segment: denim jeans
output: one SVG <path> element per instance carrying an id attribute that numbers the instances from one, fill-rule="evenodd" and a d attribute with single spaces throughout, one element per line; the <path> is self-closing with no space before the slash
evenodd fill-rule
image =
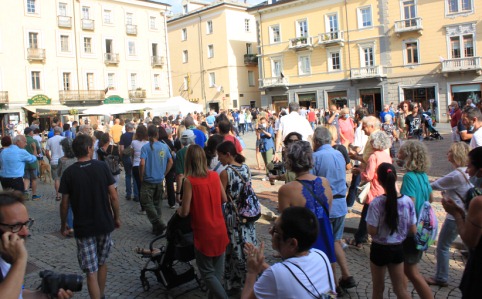
<path id="1" fill-rule="evenodd" d="M 141 186 L 139 170 L 139 166 L 134 166 L 132 169 L 132 173 L 134 178 L 134 182 L 135 188 L 134 190 L 138 190 L 139 195 L 140 194 Z M 142 207 L 141 203 L 140 205 L 142 210 L 144 210 Z M 140 197 L 138 197 L 139 203 L 140 201 Z"/>
<path id="2" fill-rule="evenodd" d="M 359 185 L 361 181 L 361 175 L 357 174 L 358 175 L 352 174 L 352 178 L 348 193 L 346 200 L 347 202 L 347 206 L 348 208 L 352 208 L 356 199 L 357 193 L 357 188 Z"/>
<path id="3" fill-rule="evenodd" d="M 443 224 L 438 238 L 437 247 L 437 256 L 436 254 L 437 262 L 435 280 L 438 282 L 448 282 L 449 260 L 450 256 L 450 252 L 449 250 L 451 245 L 458 235 L 457 226 L 455 221 L 450 219 L 445 219 Z"/>
<path id="4" fill-rule="evenodd" d="M 72 230 L 73 226 L 73 214 L 70 202 L 69 204 L 67 218 L 67 224 Z"/>
<path id="5" fill-rule="evenodd" d="M 131 197 L 132 193 L 132 188 L 134 188 L 134 197 L 138 197 L 139 196 L 136 184 L 133 182 L 132 171 L 133 166 L 132 162 L 132 158 L 129 156 L 123 156 L 122 159 L 124 167 L 125 175 L 126 195 L 126 197 Z"/>
<path id="6" fill-rule="evenodd" d="M 362 209 L 361 216 L 358 228 L 354 236 L 355 241 L 357 244 L 362 243 L 366 243 L 368 238 L 367 225 L 366 221 L 366 217 L 369 205 L 368 204 L 364 204 Z"/>
<path id="7" fill-rule="evenodd" d="M 245 123 L 239 123 L 239 127 L 238 129 L 240 132 L 241 134 L 241 131 L 244 136 L 245 132 Z"/>
<path id="8" fill-rule="evenodd" d="M 197 250 L 195 249 L 196 264 L 208 290 L 208 298 L 228 298 L 222 284 L 225 258 L 225 254 L 215 257 L 210 257 L 206 256 Z"/>

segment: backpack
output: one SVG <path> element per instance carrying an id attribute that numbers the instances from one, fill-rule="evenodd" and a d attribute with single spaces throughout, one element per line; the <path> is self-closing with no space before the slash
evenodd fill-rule
<path id="1" fill-rule="evenodd" d="M 110 145 L 107 152 L 107 156 L 105 156 L 104 160 L 108 166 L 109 170 L 111 171 L 112 175 L 116 175 L 120 174 L 121 171 L 120 166 L 120 158 L 118 154 L 116 155 L 115 150 L 114 152 L 113 147 L 114 146 Z M 110 148 L 110 152 L 109 150 Z"/>
<path id="2" fill-rule="evenodd" d="M 418 250 L 425 251 L 429 248 L 428 247 L 435 243 L 438 231 L 438 220 L 434 211 L 431 205 L 428 201 L 425 201 L 420 212 L 416 227 L 417 231 L 415 237 L 416 246 Z"/>
<path id="3" fill-rule="evenodd" d="M 129 157 L 133 155 L 134 151 L 133 147 L 132 146 L 132 145 L 127 146 L 129 147 L 124 147 L 123 152 L 122 150 L 122 154 L 125 156 L 128 156 Z"/>
<path id="4" fill-rule="evenodd" d="M 261 208 L 259 200 L 255 193 L 251 183 L 251 176 L 246 182 L 240 173 L 232 167 L 228 166 L 230 168 L 240 177 L 244 185 L 239 194 L 236 201 L 228 195 L 228 203 L 230 202 L 235 210 L 240 222 L 244 224 L 257 221 L 261 215 Z"/>

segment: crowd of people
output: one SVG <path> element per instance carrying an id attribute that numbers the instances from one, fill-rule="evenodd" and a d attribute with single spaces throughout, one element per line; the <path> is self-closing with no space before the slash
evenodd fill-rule
<path id="1" fill-rule="evenodd" d="M 297 102 L 290 102 L 288 109 L 275 113 L 266 109 L 249 109 L 170 116 L 128 120 L 114 119 L 107 130 L 88 124 L 63 125 L 55 117 L 45 148 L 38 139 L 38 125 L 34 123 L 12 139 L 8 135 L 1 139 L 0 180 L 4 190 L 11 189 L 18 193 L 3 193 L 0 197 L 0 225 L 19 238 L 14 249 L 24 251 L 23 241 L 31 224 L 28 219 L 5 220 L 4 209 L 25 199 L 40 200 L 36 180 L 42 172 L 40 163 L 48 161 L 57 199 L 60 203 L 61 233 L 76 239 L 79 266 L 86 275 L 90 298 L 103 298 L 107 274 L 107 261 L 112 245 L 112 230 L 121 227 L 118 185 L 122 176 L 125 180 L 125 198 L 139 203 L 139 213 L 147 216 L 153 236 L 163 235 L 168 227 L 162 217 L 161 201 L 164 197 L 180 217 L 190 216 L 197 265 L 211 298 L 226 298 L 233 295 L 245 298 L 338 298 L 357 284 L 346 258 L 344 248 L 348 246 L 359 249 L 370 242 L 370 267 L 373 285 L 373 298 L 383 298 L 386 268 L 389 272 L 395 294 L 400 298 L 410 298 L 407 288 L 407 277 L 421 298 L 434 298 L 429 285 L 447 286 L 449 277 L 449 247 L 459 234 L 469 250 L 469 257 L 460 287 L 464 298 L 473 298 L 479 292 L 482 275 L 482 211 L 482 129 L 482 114 L 479 108 L 469 105 L 461 109 L 456 101 L 451 104 L 451 123 L 454 142 L 446 157 L 455 170 L 435 181 L 429 182 L 430 155 L 425 144 L 433 124 L 421 110 L 421 103 L 403 101 L 395 112 L 393 105 L 386 105 L 378 117 L 372 115 L 362 106 L 352 110 L 332 104 L 327 111 L 300 107 Z M 271 230 L 272 245 L 283 261 L 270 266 L 264 262 L 264 243 L 258 241 L 255 220 L 239 212 L 246 204 L 244 194 L 252 181 L 252 174 L 244 155 L 246 146 L 241 134 L 256 134 L 256 169 L 263 171 L 265 182 L 286 181 L 278 190 L 279 217 Z M 443 191 L 442 203 L 447 213 L 437 244 L 437 267 L 434 277 L 423 277 L 418 267 L 424 251 L 419 245 L 418 227 L 423 208 L 433 201 L 433 190 Z M 351 210 L 356 200 L 363 205 L 359 225 L 352 238 L 343 238 L 346 216 Z M 0 263 L 3 278 L 10 275 L 4 264 L 14 271 L 26 258 L 22 255 L 4 259 L 13 250 L 3 247 Z M 396 185 L 399 169 L 404 172 L 400 190 Z M 273 164 L 283 165 L 281 173 L 272 174 Z M 73 293 L 62 290 L 60 296 L 67 298 Z M 347 182 L 347 174 L 351 174 L 351 182 Z"/>

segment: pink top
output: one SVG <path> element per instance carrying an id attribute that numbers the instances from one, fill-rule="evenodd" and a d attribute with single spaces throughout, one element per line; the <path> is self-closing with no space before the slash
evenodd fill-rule
<path id="1" fill-rule="evenodd" d="M 363 181 L 367 181 L 371 183 L 369 191 L 367 197 L 367 205 L 376 197 L 381 195 L 385 193 L 384 189 L 380 184 L 378 180 L 377 172 L 378 166 L 382 163 L 392 163 L 392 160 L 390 156 L 386 151 L 382 150 L 377 150 L 372 154 L 368 157 L 367 165 L 365 171 L 361 173 L 361 177 Z"/>
<path id="2" fill-rule="evenodd" d="M 353 118 L 347 118 L 346 120 L 342 118 L 339 118 L 339 127 L 340 131 L 343 136 L 344 137 L 340 136 L 341 142 L 342 144 L 349 143 L 353 143 L 354 141 L 354 133 L 355 125 L 352 119 Z"/>

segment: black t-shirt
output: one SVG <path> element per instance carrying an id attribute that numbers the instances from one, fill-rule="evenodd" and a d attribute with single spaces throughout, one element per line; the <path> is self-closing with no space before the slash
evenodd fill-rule
<path id="1" fill-rule="evenodd" d="M 463 131 L 467 131 L 468 134 L 473 134 L 473 130 L 468 129 L 463 125 L 462 120 L 459 120 L 457 126 L 457 127 L 459 134 Z M 469 143 L 471 142 L 471 138 L 465 140 L 461 140 L 465 142 L 467 143 Z M 461 135 L 460 137 L 462 137 Z"/>
<path id="2" fill-rule="evenodd" d="M 91 160 L 86 162 L 77 162 L 66 169 L 62 176 L 60 184 L 59 192 L 63 194 L 69 194 L 69 198 L 74 216 L 74 231 L 76 237 L 90 237 L 109 233 L 114 230 L 114 221 L 109 198 L 108 187 L 116 182 L 113 177 L 105 162 Z"/>
<path id="3" fill-rule="evenodd" d="M 129 147 L 131 144 L 133 139 L 134 133 L 135 132 L 125 132 L 125 133 L 121 135 L 120 141 L 119 144 L 124 146 L 124 148 Z"/>
<path id="4" fill-rule="evenodd" d="M 409 114 L 406 118 L 405 120 L 405 124 L 409 126 L 408 135 L 411 136 L 418 136 L 422 134 L 422 115 L 418 114 L 414 116 L 413 114 Z"/>

